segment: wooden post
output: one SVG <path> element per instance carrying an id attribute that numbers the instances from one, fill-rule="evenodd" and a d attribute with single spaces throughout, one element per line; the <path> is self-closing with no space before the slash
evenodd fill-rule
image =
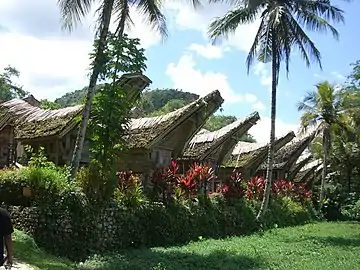
<path id="1" fill-rule="evenodd" d="M 55 142 L 55 164 L 58 165 L 59 165 L 59 145 L 60 139 L 56 139 Z"/>

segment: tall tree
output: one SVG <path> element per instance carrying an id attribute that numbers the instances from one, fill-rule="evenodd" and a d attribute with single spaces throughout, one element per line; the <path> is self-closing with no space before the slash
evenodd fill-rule
<path id="1" fill-rule="evenodd" d="M 329 157 L 330 153 L 329 153 L 332 140 L 334 133 L 338 136 L 348 135 L 350 130 L 347 125 L 349 117 L 349 112 L 355 109 L 354 107 L 347 107 L 353 102 L 349 101 L 352 97 L 348 92 L 344 92 L 339 89 L 338 90 L 328 82 L 324 81 L 316 85 L 316 91 L 309 92 L 297 106 L 299 111 L 303 112 L 301 119 L 301 124 L 303 132 L 305 132 L 310 128 L 316 128 L 318 132 L 322 134 L 323 171 L 322 175 L 320 193 L 319 208 L 321 211 L 325 193 L 324 185 L 326 180 Z"/>
<path id="2" fill-rule="evenodd" d="M 106 44 L 106 40 L 112 16 L 114 14 L 118 23 L 116 33 L 120 39 L 124 32 L 126 27 L 130 27 L 132 23 L 130 16 L 130 6 L 135 7 L 139 13 L 147 19 L 148 24 L 155 28 L 164 36 L 166 36 L 167 30 L 164 15 L 160 12 L 161 1 L 149 0 L 132 1 L 122 0 L 102 0 L 100 6 L 97 11 L 98 15 L 96 35 L 99 37 L 95 60 L 93 64 L 85 104 L 83 111 L 81 124 L 79 129 L 71 162 L 70 178 L 74 178 L 78 169 L 86 133 L 86 131 L 89 120 L 91 105 L 99 75 L 105 60 L 103 51 L 104 52 Z M 62 17 L 63 28 L 72 31 L 77 25 L 91 10 L 96 1 L 92 0 L 58 0 Z"/>
<path id="3" fill-rule="evenodd" d="M 1 101 L 5 101 L 10 100 L 14 98 L 21 98 L 25 97 L 28 93 L 20 87 L 14 84 L 13 79 L 14 77 L 17 78 L 19 77 L 20 73 L 18 70 L 11 66 L 7 66 L 2 74 L 0 74 L 0 99 Z"/>
<path id="4" fill-rule="evenodd" d="M 276 102 L 276 95 L 281 63 L 285 61 L 285 68 L 288 75 L 291 52 L 294 47 L 297 48 L 306 65 L 310 66 L 310 58 L 314 59 L 321 68 L 321 58 L 320 53 L 314 43 L 306 33 L 304 29 L 321 32 L 325 32 L 329 29 L 335 38 L 338 38 L 338 31 L 327 21 L 344 22 L 343 10 L 331 5 L 330 0 L 246 0 L 233 0 L 234 8 L 223 16 L 214 20 L 209 27 L 209 35 L 214 43 L 223 37 L 227 37 L 236 30 L 238 26 L 255 22 L 255 20 L 260 19 L 260 24 L 246 61 L 248 73 L 255 60 L 265 63 L 271 62 L 272 76 L 271 107 L 271 126 L 266 178 L 266 185 L 263 199 L 260 210 L 257 216 L 257 220 L 261 220 L 265 214 L 268 204 L 272 179 L 273 162 L 274 150 L 273 146 L 275 138 Z M 211 0 L 215 2 L 220 0 Z"/>

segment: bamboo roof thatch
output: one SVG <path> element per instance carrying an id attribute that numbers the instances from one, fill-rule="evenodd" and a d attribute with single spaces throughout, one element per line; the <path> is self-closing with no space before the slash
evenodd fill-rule
<path id="1" fill-rule="evenodd" d="M 294 179 L 294 182 L 301 183 L 307 182 L 310 177 L 322 166 L 322 164 L 320 160 L 315 160 L 311 162 L 310 162 L 303 167 L 296 175 Z"/>
<path id="2" fill-rule="evenodd" d="M 257 168 L 261 163 L 265 161 L 267 155 L 268 149 L 268 143 L 256 143 L 242 142 L 238 142 L 233 151 L 231 156 L 225 165 L 228 167 L 238 167 L 243 168 L 251 166 L 255 163 Z M 291 131 L 284 136 L 279 138 L 275 140 L 274 147 L 275 152 L 282 148 L 286 144 L 292 140 L 295 136 L 294 132 Z"/>
<path id="3" fill-rule="evenodd" d="M 18 99 L 14 99 L 0 104 L 0 125 L 11 124 L 15 126 L 15 136 L 17 139 L 24 140 L 39 138 L 50 136 L 63 136 L 77 124 L 74 118 L 82 112 L 83 106 L 81 105 L 53 110 L 49 109 L 43 109 L 29 104 L 26 100 Z M 119 79 L 118 83 L 128 94 L 127 99 L 132 100 L 138 96 L 140 91 L 141 91 L 147 87 L 151 81 L 145 75 L 139 74 L 125 74 Z"/>
<path id="4" fill-rule="evenodd" d="M 40 107 L 41 105 L 40 101 L 38 100 L 32 95 L 32 94 L 22 99 L 31 105 L 36 107 Z"/>
<path id="5" fill-rule="evenodd" d="M 312 158 L 312 157 L 311 153 L 303 153 L 298 159 L 296 163 L 296 164 L 293 165 L 289 173 L 288 179 L 293 179 L 299 172 Z"/>
<path id="6" fill-rule="evenodd" d="M 190 142 L 188 146 L 184 151 L 182 159 L 203 160 L 210 156 L 214 151 L 224 145 L 225 141 L 232 138 L 234 135 L 239 137 L 245 134 L 260 118 L 258 112 L 254 112 L 245 119 L 240 119 L 216 131 L 210 132 L 206 132 L 198 133 Z M 233 148 L 237 140 L 234 140 L 233 145 L 229 145 L 230 149 L 226 149 L 229 151 Z"/>
<path id="7" fill-rule="evenodd" d="M 315 135 L 315 132 L 312 132 L 312 133 L 304 135 L 300 135 L 296 136 L 293 140 L 288 143 L 280 150 L 274 155 L 274 169 L 283 169 L 287 168 L 290 170 L 291 167 L 296 161 L 303 152 L 309 145 L 313 139 Z M 266 169 L 267 165 L 268 164 L 264 163 L 261 165 L 261 169 Z"/>
<path id="8" fill-rule="evenodd" d="M 209 116 L 213 113 L 220 107 L 224 100 L 222 98 L 219 91 L 217 90 L 179 109 L 164 115 L 155 117 L 151 117 L 132 119 L 129 126 L 129 133 L 126 137 L 129 143 L 129 148 L 150 148 L 158 142 L 164 139 L 170 132 L 179 127 L 180 124 L 193 116 L 197 116 L 197 113 L 202 111 Z M 209 103 L 216 105 L 211 109 L 209 109 Z M 202 122 L 198 130 L 202 127 L 205 122 Z"/>

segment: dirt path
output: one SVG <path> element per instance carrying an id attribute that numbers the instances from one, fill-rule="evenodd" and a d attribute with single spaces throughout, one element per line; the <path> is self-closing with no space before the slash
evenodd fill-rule
<path id="1" fill-rule="evenodd" d="M 33 270 L 35 269 L 27 264 L 20 262 L 14 262 L 13 266 L 12 266 L 11 270 Z M 5 270 L 5 269 L 4 265 L 3 267 L 0 267 L 0 270 Z"/>

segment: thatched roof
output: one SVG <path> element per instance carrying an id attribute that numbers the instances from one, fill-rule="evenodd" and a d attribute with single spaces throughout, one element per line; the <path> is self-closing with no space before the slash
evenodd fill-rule
<path id="1" fill-rule="evenodd" d="M 197 134 L 200 134 L 212 132 L 204 128 L 203 128 L 201 129 L 200 130 Z"/>
<path id="2" fill-rule="evenodd" d="M 15 126 L 15 136 L 17 139 L 24 140 L 52 136 L 63 136 L 65 131 L 67 131 L 76 125 L 75 117 L 79 115 L 82 112 L 83 106 L 81 105 L 64 108 L 53 110 L 47 109 L 43 109 L 33 106 L 26 101 L 21 99 L 14 99 L 0 104 L 0 125 L 7 123 Z M 145 75 L 139 74 L 125 74 L 119 79 L 118 83 L 121 86 L 125 86 L 123 90 L 128 91 L 128 99 L 132 100 L 138 96 L 139 92 L 146 88 L 151 81 Z"/>
<path id="3" fill-rule="evenodd" d="M 310 162 L 303 167 L 296 175 L 294 179 L 294 182 L 307 182 L 310 177 L 319 170 L 319 167 L 322 167 L 322 164 L 320 160 L 315 160 L 311 162 Z"/>
<path id="4" fill-rule="evenodd" d="M 311 153 L 303 153 L 298 159 L 296 163 L 296 164 L 293 165 L 289 173 L 288 179 L 293 179 L 299 172 L 312 158 L 312 157 Z"/>
<path id="5" fill-rule="evenodd" d="M 5 102 L 0 105 L 0 109 L 3 114 L 15 127 L 15 137 L 19 139 L 28 139 L 56 135 L 68 125 L 68 123 L 82 111 L 82 106 L 76 106 L 54 110 L 42 109 L 31 105 L 25 101 L 20 99 L 15 99 Z"/>
<path id="6" fill-rule="evenodd" d="M 218 109 L 223 102 L 220 92 L 217 90 L 177 110 L 161 116 L 132 119 L 130 123 L 129 130 L 130 134 L 126 136 L 130 148 L 150 148 L 158 141 L 160 141 L 165 138 L 167 134 L 177 127 L 183 122 L 191 117 L 196 115 L 198 112 L 207 108 L 209 103 L 215 104 L 214 110 L 209 113 L 212 113 Z"/>
<path id="7" fill-rule="evenodd" d="M 231 138 L 236 135 L 240 137 L 246 133 L 260 118 L 258 112 L 254 112 L 245 119 L 240 119 L 216 131 L 212 132 L 206 132 L 198 133 L 190 142 L 188 146 L 184 151 L 182 159 L 187 159 L 202 160 L 206 159 L 209 155 L 222 146 L 227 139 Z M 229 146 L 232 148 L 234 146 Z"/>
<path id="8" fill-rule="evenodd" d="M 303 152 L 309 145 L 313 139 L 315 135 L 315 132 L 312 132 L 312 133 L 304 135 L 299 135 L 295 137 L 292 141 L 288 143 L 280 150 L 275 154 L 274 159 L 274 169 L 283 169 L 288 168 L 290 169 L 291 167 L 296 161 Z M 261 165 L 261 169 L 266 169 L 267 165 L 268 164 L 264 163 Z"/>
<path id="9" fill-rule="evenodd" d="M 265 161 L 267 155 L 268 149 L 268 143 L 256 143 L 242 142 L 238 142 L 234 149 L 230 158 L 226 163 L 226 166 L 231 167 L 246 167 L 250 166 L 255 162 L 260 164 Z M 274 151 L 276 152 L 286 144 L 292 140 L 295 136 L 294 132 L 290 132 L 286 134 L 286 135 L 275 140 L 274 147 Z"/>
<path id="10" fill-rule="evenodd" d="M 40 101 L 36 99 L 33 95 L 30 95 L 22 99 L 31 105 L 36 107 L 40 107 L 41 105 Z"/>

